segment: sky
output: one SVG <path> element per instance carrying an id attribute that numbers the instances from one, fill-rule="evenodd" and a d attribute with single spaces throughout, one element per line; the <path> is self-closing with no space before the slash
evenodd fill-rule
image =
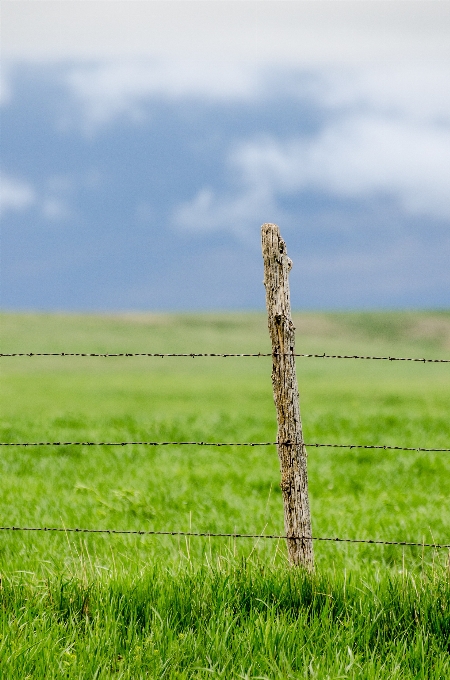
<path id="1" fill-rule="evenodd" d="M 292 305 L 298 309 L 450 308 L 450 3 L 445 0 L 2 0 L 0 217 L 1 223 L 0 307 L 4 309 L 90 311 L 264 309 L 260 228 L 262 222 L 278 223 L 294 265 L 290 275 Z"/>

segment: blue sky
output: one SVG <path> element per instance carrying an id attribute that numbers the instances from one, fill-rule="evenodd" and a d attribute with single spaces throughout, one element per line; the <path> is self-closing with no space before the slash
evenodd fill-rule
<path id="1" fill-rule="evenodd" d="M 88 310 L 160 310 L 263 309 L 264 303 L 259 228 L 264 221 L 278 222 L 295 265 L 291 274 L 292 301 L 298 309 L 450 307 L 450 104 L 449 3 L 334 1 L 173 2 L 6 0 L 3 4 L 1 187 L 2 248 L 1 305 L 4 309 Z"/>

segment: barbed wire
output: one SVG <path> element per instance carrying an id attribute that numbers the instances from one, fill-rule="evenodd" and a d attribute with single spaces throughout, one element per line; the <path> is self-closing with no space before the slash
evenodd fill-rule
<path id="1" fill-rule="evenodd" d="M 145 441 L 109 442 L 71 441 L 69 442 L 0 442 L 0 446 L 9 447 L 28 447 L 51 446 L 120 446 L 122 447 L 131 445 L 154 446 L 184 446 L 182 445 L 213 447 L 227 447 L 240 446 L 251 447 L 285 445 L 292 445 L 296 443 L 290 441 L 280 442 L 214 442 L 180 441 L 165 441 L 161 442 Z M 337 448 L 360 449 L 393 450 L 427 452 L 450 452 L 450 448 L 432 448 L 379 445 L 345 444 L 321 443 L 304 443 L 305 446 L 311 448 Z"/>
<path id="2" fill-rule="evenodd" d="M 217 357 L 221 358 L 234 357 L 264 357 L 281 356 L 277 353 L 198 353 L 134 353 L 130 352 L 116 353 L 87 353 L 65 352 L 56 353 L 42 352 L 30 352 L 28 353 L 0 353 L 0 358 L 3 357 L 158 357 L 162 358 L 179 357 L 201 358 L 202 357 Z M 367 360 L 394 361 L 401 361 L 427 363 L 450 363 L 450 359 L 438 359 L 384 356 L 349 355 L 329 354 L 324 353 L 318 354 L 292 353 L 286 353 L 285 356 L 293 356 L 301 358 L 353 359 Z"/>
<path id="3" fill-rule="evenodd" d="M 0 526 L 0 531 L 56 532 L 69 533 L 86 533 L 120 535 L 146 535 L 208 537 L 222 537 L 235 538 L 284 540 L 305 540 L 383 545 L 415 546 L 416 547 L 442 549 L 450 549 L 450 544 L 427 543 L 423 542 L 397 541 L 393 541 L 370 539 L 355 539 L 335 537 L 297 536 L 292 536 L 273 534 L 252 534 L 207 532 L 177 531 L 137 530 L 95 529 L 80 528 L 52 527 L 32 527 Z"/>

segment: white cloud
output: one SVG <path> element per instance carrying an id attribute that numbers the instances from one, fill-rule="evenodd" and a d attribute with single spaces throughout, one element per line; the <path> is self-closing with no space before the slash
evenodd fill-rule
<path id="1" fill-rule="evenodd" d="M 251 227 L 255 220 L 260 216 L 260 221 L 268 221 L 270 217 L 273 221 L 282 219 L 281 211 L 275 207 L 272 192 L 267 192 L 260 186 L 250 186 L 240 194 L 216 195 L 210 188 L 201 189 L 192 201 L 188 201 L 175 209 L 173 216 L 173 222 L 176 227 L 189 231 L 198 233 L 224 229 L 233 233 L 240 237 L 247 235 L 247 227 Z"/>
<path id="2" fill-rule="evenodd" d="M 105 62 L 94 65 L 79 65 L 69 72 L 67 78 L 70 93 L 81 106 L 85 124 L 90 128 L 108 122 L 116 116 L 125 115 L 139 122 L 145 115 L 142 103 L 151 96 L 158 96 L 173 99 L 184 97 L 195 97 L 223 101 L 236 98 L 243 99 L 251 98 L 257 92 L 258 82 L 256 71 L 250 67 L 237 64 L 219 64 L 211 62 L 193 62 L 169 60 L 156 62 L 138 60 L 125 62 Z"/>
<path id="3" fill-rule="evenodd" d="M 450 123 L 450 69 L 445 63 L 433 61 L 420 61 L 412 59 L 407 63 L 394 64 L 389 67 L 367 65 L 362 67 L 339 69 L 334 68 L 318 71 L 318 77 L 309 81 L 309 91 L 305 94 L 328 110 L 337 111 L 355 110 L 369 112 L 391 117 L 405 117 L 409 120 Z"/>
<path id="4" fill-rule="evenodd" d="M 317 190 L 338 198 L 363 199 L 385 197 L 394 198 L 405 213 L 426 215 L 450 220 L 450 129 L 444 127 L 407 124 L 378 118 L 359 117 L 332 124 L 315 138 L 292 138 L 285 142 L 271 138 L 243 143 L 231 153 L 228 159 L 231 171 L 243 188 L 233 193 L 216 194 L 210 189 L 201 189 L 195 197 L 177 208 L 173 218 L 175 226 L 194 231 L 225 229 L 235 232 L 245 231 L 250 224 L 279 218 L 282 211 L 277 206 L 277 197 L 309 190 Z"/>
<path id="5" fill-rule="evenodd" d="M 58 221 L 66 219 L 70 216 L 70 211 L 65 199 L 61 196 L 54 194 L 55 190 L 60 190 L 66 188 L 62 183 L 64 178 L 51 178 L 47 183 L 49 188 L 53 189 L 53 193 L 48 195 L 40 195 L 38 191 L 28 182 L 7 176 L 3 174 L 0 177 L 0 215 L 14 211 L 19 212 L 34 208 L 46 219 L 52 221 Z"/>
<path id="6" fill-rule="evenodd" d="M 35 192 L 32 186 L 25 182 L 2 175 L 0 178 L 0 215 L 10 211 L 20 211 L 25 210 L 31 206 L 36 200 Z"/>
<path id="7" fill-rule="evenodd" d="M 273 192 L 290 193 L 314 188 L 339 197 L 362 199 L 378 195 L 390 196 L 397 200 L 405 212 L 412 214 L 418 213 L 450 220 L 450 198 L 448 189 L 450 185 L 450 129 L 444 126 L 418 125 L 413 123 L 366 116 L 346 118 L 343 122 L 331 123 L 315 138 L 295 138 L 283 143 L 273 139 L 247 143 L 234 152 L 232 160 L 249 187 L 262 186 Z"/>
<path id="8" fill-rule="evenodd" d="M 377 114 L 389 117 L 402 117 L 412 120 L 450 124 L 450 68 L 440 63 L 412 60 L 406 65 L 402 63 L 388 67 L 367 65 L 349 68 L 323 67 L 304 69 L 258 67 L 250 62 L 193 61 L 170 58 L 162 60 L 109 60 L 88 64 L 78 64 L 66 73 L 66 82 L 70 93 L 81 108 L 84 124 L 92 128 L 108 122 L 122 114 L 138 122 L 146 116 L 145 103 L 151 96 L 174 100 L 189 97 L 221 102 L 233 100 L 252 102 L 264 106 L 266 102 L 282 98 L 301 99 L 337 115 L 352 112 Z"/>
<path id="9" fill-rule="evenodd" d="M 317 72 L 303 82 L 303 90 L 290 93 L 306 98 L 315 105 L 324 117 L 321 129 L 313 135 L 295 135 L 282 139 L 273 135 L 243 141 L 230 150 L 226 159 L 232 181 L 237 190 L 215 194 L 209 189 L 202 188 L 192 200 L 179 207 L 174 215 L 174 224 L 191 229 L 237 229 L 239 221 L 243 230 L 252 222 L 257 225 L 261 214 L 260 206 L 269 207 L 268 214 L 276 213 L 279 196 L 314 190 L 339 198 L 363 200 L 384 197 L 393 198 L 406 215 L 419 214 L 450 220 L 450 70 L 441 66 L 410 64 L 408 68 L 363 68 L 340 71 L 335 70 Z"/>

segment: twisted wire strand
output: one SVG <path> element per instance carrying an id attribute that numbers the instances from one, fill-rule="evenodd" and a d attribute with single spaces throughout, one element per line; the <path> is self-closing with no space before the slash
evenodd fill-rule
<path id="1" fill-rule="evenodd" d="M 0 358 L 3 357 L 158 357 L 162 358 L 179 357 L 189 357 L 193 358 L 210 357 L 218 357 L 222 358 L 233 357 L 264 357 L 279 356 L 278 353 L 199 353 L 134 353 L 130 352 L 108 353 L 88 353 L 66 352 L 55 353 L 47 352 L 30 352 L 26 353 L 0 353 Z M 450 359 L 413 358 L 409 357 L 374 356 L 329 354 L 323 353 L 319 354 L 291 353 L 286 353 L 285 356 L 292 356 L 304 358 L 350 359 L 391 361 L 404 361 L 426 363 L 450 363 Z"/>
<path id="2" fill-rule="evenodd" d="M 7 447 L 28 447 L 51 446 L 120 446 L 122 447 L 131 445 L 154 446 L 180 446 L 184 445 L 214 447 L 224 447 L 239 446 L 252 447 L 282 445 L 291 445 L 295 443 L 290 441 L 282 442 L 208 442 L 184 441 L 165 441 L 161 442 L 145 441 L 107 442 L 71 441 L 73 442 L 0 442 L 0 446 Z M 304 443 L 305 446 L 311 448 L 335 448 L 358 449 L 393 450 L 427 452 L 450 452 L 450 448 L 432 448 L 377 445 L 343 444 L 321 443 Z"/>
<path id="3" fill-rule="evenodd" d="M 210 532 L 174 531 L 138 530 L 96 529 L 81 528 L 51 527 L 32 527 L 0 526 L 0 531 L 56 532 L 71 533 L 83 533 L 125 535 L 174 536 L 211 537 L 245 538 L 250 539 L 301 540 L 305 540 L 382 545 L 414 546 L 425 548 L 446 549 L 450 549 L 450 544 L 429 543 L 421 542 L 377 540 L 373 539 L 356 539 L 336 537 L 298 536 L 291 535 L 265 534 L 222 533 Z"/>

